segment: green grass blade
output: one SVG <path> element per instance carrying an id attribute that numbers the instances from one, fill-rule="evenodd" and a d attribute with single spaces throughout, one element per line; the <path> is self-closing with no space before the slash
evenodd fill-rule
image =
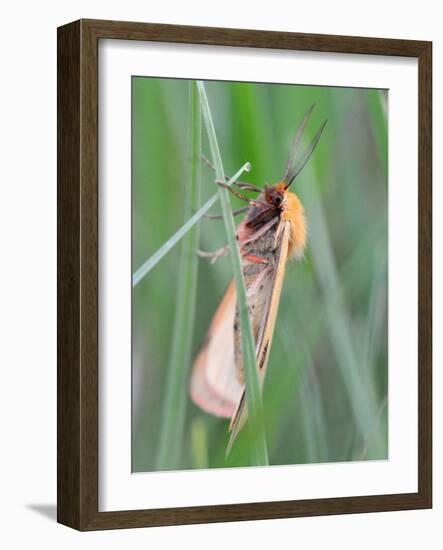
<path id="1" fill-rule="evenodd" d="M 213 207 L 220 197 L 218 193 L 216 193 L 193 215 L 189 218 L 181 228 L 169 239 L 144 263 L 133 273 L 133 287 L 135 287 L 164 256 L 187 234 L 202 217 L 207 212 Z M 243 172 L 250 170 L 250 163 L 248 162 L 243 165 L 226 184 L 229 186 L 239 179 Z"/>
<path id="2" fill-rule="evenodd" d="M 388 99 L 388 94 L 386 90 L 382 91 L 378 90 L 369 90 L 366 97 L 367 101 L 368 112 L 371 114 L 372 126 L 374 134 L 374 140 L 380 160 L 380 164 L 383 169 L 386 181 L 387 181 L 388 169 L 388 119 L 387 115 Z"/>
<path id="3" fill-rule="evenodd" d="M 199 225 L 194 225 L 188 231 L 182 243 L 180 263 L 178 267 L 178 283 L 175 320 L 165 398 L 163 404 L 162 422 L 157 460 L 157 469 L 162 470 L 179 468 L 180 462 L 186 410 L 187 386 L 187 379 L 191 358 L 191 347 L 193 335 L 197 284 Z M 195 81 L 191 85 L 191 175 L 185 202 L 185 219 L 189 217 L 196 208 L 200 202 L 201 188 L 201 110 Z"/>
<path id="4" fill-rule="evenodd" d="M 200 416 L 193 421 L 191 429 L 192 450 L 193 464 L 194 468 L 201 469 L 205 469 L 209 467 L 208 448 L 208 435 L 204 420 Z"/>
<path id="5" fill-rule="evenodd" d="M 249 421 L 254 433 L 252 454 L 255 465 L 268 465 L 267 445 L 263 425 L 263 412 L 261 396 L 261 390 L 256 363 L 255 347 L 248 310 L 247 299 L 240 254 L 236 238 L 236 230 L 227 190 L 220 187 L 219 194 L 230 252 L 234 277 L 235 279 L 242 338 L 243 363 L 246 385 L 246 396 L 248 409 Z M 198 80 L 197 84 L 202 107 L 202 111 L 211 151 L 212 160 L 215 167 L 216 177 L 220 180 L 224 180 L 224 171 L 220 152 L 208 100 L 203 82 Z"/>
<path id="6" fill-rule="evenodd" d="M 325 313 L 329 321 L 330 339 L 336 353 L 338 365 L 341 370 L 348 396 L 361 436 L 365 441 L 373 428 L 373 419 L 376 418 L 377 402 L 372 386 L 368 384 L 363 369 L 365 362 L 360 360 L 361 355 L 356 347 L 352 338 L 352 327 L 349 314 L 344 303 L 340 277 L 336 267 L 328 229 L 321 198 L 314 183 L 311 187 L 311 193 L 306 196 L 306 204 L 311 213 L 311 247 L 314 266 L 324 298 Z"/>

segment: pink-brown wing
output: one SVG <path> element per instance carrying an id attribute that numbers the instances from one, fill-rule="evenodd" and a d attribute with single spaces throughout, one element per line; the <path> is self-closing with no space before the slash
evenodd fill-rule
<path id="1" fill-rule="evenodd" d="M 205 342 L 194 363 L 190 383 L 190 393 L 193 400 L 197 405 L 207 412 L 215 415 L 229 418 L 233 415 L 237 407 L 243 391 L 243 387 L 237 379 L 234 357 L 234 333 L 233 329 L 236 304 L 236 294 L 234 282 L 231 282 L 212 320 Z"/>
<path id="2" fill-rule="evenodd" d="M 287 221 L 283 221 L 279 224 L 276 236 L 277 245 L 276 252 L 275 264 L 270 275 L 266 280 L 261 291 L 266 298 L 266 310 L 264 315 L 260 315 L 262 329 L 256 342 L 256 356 L 260 382 L 263 383 L 272 342 L 276 319 L 285 272 L 289 245 L 290 229 L 290 223 Z M 232 416 L 229 429 L 230 435 L 226 453 L 229 454 L 235 439 L 247 420 L 247 408 L 244 388 L 241 397 Z M 248 304 L 254 299 L 254 295 L 248 298 Z"/>

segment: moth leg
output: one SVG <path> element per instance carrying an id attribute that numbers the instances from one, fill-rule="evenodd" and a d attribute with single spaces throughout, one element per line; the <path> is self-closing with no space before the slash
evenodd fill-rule
<path id="1" fill-rule="evenodd" d="M 204 258 L 210 258 L 211 260 L 211 264 L 212 264 L 219 258 L 223 256 L 226 256 L 229 252 L 229 245 L 226 245 L 214 251 L 206 251 L 198 250 L 198 256 Z"/>
<path id="2" fill-rule="evenodd" d="M 261 193 L 263 190 L 257 186 L 253 184 L 247 182 L 243 182 L 238 180 L 233 184 L 242 189 L 245 189 L 259 193 Z M 201 158 L 204 163 L 215 172 L 215 167 L 211 161 L 206 157 L 203 155 L 201 155 Z M 223 175 L 226 182 L 230 179 L 227 175 Z"/>
<path id="3" fill-rule="evenodd" d="M 216 184 L 222 187 L 223 187 L 233 194 L 233 195 L 246 202 L 251 205 L 254 201 L 253 201 L 249 198 L 241 193 L 235 190 L 224 182 L 220 180 L 215 180 Z"/>
<path id="4" fill-rule="evenodd" d="M 265 258 L 255 255 L 251 254 L 247 254 L 242 256 L 245 260 L 255 263 L 264 264 L 269 264 L 269 261 Z"/>
<path id="5" fill-rule="evenodd" d="M 262 223 L 262 221 L 268 217 L 269 217 L 269 213 L 273 210 L 276 211 L 275 206 L 266 204 L 266 206 L 263 206 L 255 216 L 248 219 L 248 226 L 252 228 L 258 226 Z"/>
<path id="6" fill-rule="evenodd" d="M 268 222 L 261 228 L 254 233 L 247 239 L 241 243 L 242 245 L 243 246 L 252 242 L 256 240 L 269 230 L 270 228 L 278 222 L 279 218 L 276 216 Z"/>
<path id="7" fill-rule="evenodd" d="M 233 211 L 232 213 L 234 217 L 235 216 L 248 210 L 249 208 L 249 206 L 245 206 Z M 215 215 L 205 214 L 204 217 L 208 219 L 223 219 L 223 216 L 221 215 Z"/>
<path id="8" fill-rule="evenodd" d="M 237 186 L 238 188 L 248 190 L 255 192 L 260 193 L 263 191 L 261 188 L 250 183 L 244 182 L 237 180 L 232 184 Z"/>

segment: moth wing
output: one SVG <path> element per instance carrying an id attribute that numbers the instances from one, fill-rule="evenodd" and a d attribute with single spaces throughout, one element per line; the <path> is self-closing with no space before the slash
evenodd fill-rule
<path id="1" fill-rule="evenodd" d="M 276 320 L 286 268 L 290 239 L 291 225 L 289 221 L 283 221 L 278 229 L 281 233 L 277 233 L 277 239 L 279 242 L 277 249 L 276 265 L 269 304 L 257 355 L 257 363 L 262 383 L 264 378 L 268 361 Z"/>
<path id="2" fill-rule="evenodd" d="M 231 282 L 212 320 L 205 342 L 196 359 L 192 371 L 190 385 L 190 393 L 193 400 L 197 405 L 207 412 L 222 417 L 232 417 L 242 394 L 243 387 L 237 379 L 234 358 L 234 338 L 233 329 L 236 304 L 236 294 L 234 282 Z"/>
<path id="3" fill-rule="evenodd" d="M 281 221 L 277 229 L 276 239 L 278 243 L 277 247 L 275 267 L 270 280 L 270 286 L 269 299 L 263 321 L 261 332 L 256 347 L 257 366 L 259 371 L 259 378 L 262 385 L 263 383 L 269 356 L 272 340 L 285 272 L 288 253 L 290 234 L 290 221 Z M 228 455 L 236 437 L 246 422 L 247 416 L 247 409 L 245 395 L 245 390 L 243 389 L 240 399 L 231 420 L 229 429 L 231 433 L 227 448 Z"/>

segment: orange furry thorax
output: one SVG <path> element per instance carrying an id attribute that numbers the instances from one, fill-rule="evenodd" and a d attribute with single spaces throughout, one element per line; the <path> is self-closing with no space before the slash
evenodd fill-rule
<path id="1" fill-rule="evenodd" d="M 298 258 L 302 257 L 306 246 L 307 238 L 307 225 L 303 207 L 297 195 L 286 190 L 284 192 L 285 199 L 282 210 L 282 219 L 289 221 L 291 224 L 291 231 L 288 255 L 292 257 Z"/>
<path id="2" fill-rule="evenodd" d="M 265 223 L 270 221 L 274 216 L 278 214 L 282 220 L 290 222 L 291 227 L 288 254 L 289 258 L 293 257 L 297 259 L 302 257 L 305 249 L 307 237 L 307 229 L 303 206 L 296 194 L 288 191 L 285 182 L 280 182 L 270 186 L 266 186 L 256 202 L 252 204 L 245 219 L 237 228 L 237 233 L 240 243 L 244 242 L 253 236 Z M 263 203 L 267 203 L 270 208 L 263 207 Z"/>

